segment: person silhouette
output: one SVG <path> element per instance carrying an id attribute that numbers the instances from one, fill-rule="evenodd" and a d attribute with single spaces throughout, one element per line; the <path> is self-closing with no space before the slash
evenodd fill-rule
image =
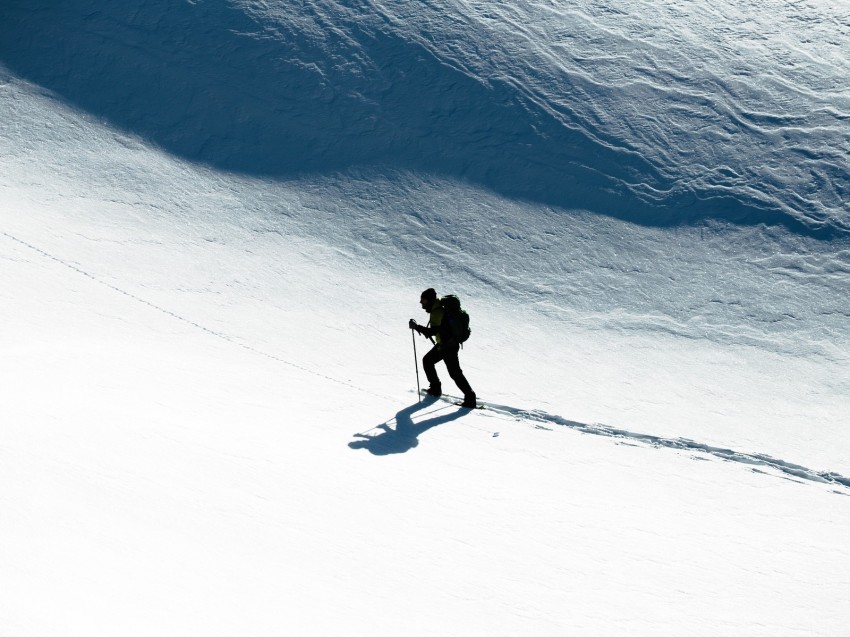
<path id="1" fill-rule="evenodd" d="M 442 304 L 434 288 L 428 288 L 420 295 L 420 305 L 429 315 L 429 323 L 424 326 L 418 324 L 414 319 L 410 319 L 409 328 L 428 338 L 434 343 L 433 348 L 426 353 L 422 359 L 423 369 L 430 385 L 426 391 L 428 395 L 438 397 L 442 395 L 442 386 L 435 365 L 440 361 L 444 362 L 449 375 L 463 395 L 463 401 L 461 405 L 466 408 L 476 408 L 476 395 L 460 367 L 459 358 L 460 344 L 449 329 L 443 320 L 444 316 Z"/>

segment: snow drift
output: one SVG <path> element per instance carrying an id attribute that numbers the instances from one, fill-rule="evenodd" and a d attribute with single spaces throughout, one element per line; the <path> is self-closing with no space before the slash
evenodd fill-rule
<path id="1" fill-rule="evenodd" d="M 182 157 L 229 171 L 283 177 L 372 166 L 384 171 L 404 169 L 475 183 L 509 197 L 601 213 L 657 226 L 709 220 L 777 224 L 821 238 L 847 235 L 850 162 L 850 102 L 845 89 L 850 65 L 841 45 L 850 37 L 848 9 L 827 3 L 735 2 L 663 7 L 637 0 L 614 7 L 593 2 L 561 6 L 555 3 L 384 2 L 319 0 L 292 10 L 287 3 L 174 1 L 57 3 L 46 0 L 9 0 L 0 7 L 0 57 L 12 70 L 116 126 L 139 135 Z"/>

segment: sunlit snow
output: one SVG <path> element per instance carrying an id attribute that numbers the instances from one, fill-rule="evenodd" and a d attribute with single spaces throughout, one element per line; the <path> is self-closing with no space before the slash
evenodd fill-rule
<path id="1" fill-rule="evenodd" d="M 850 8 L 826 2 L 494 2 L 88 1 L 6 0 L 0 7 L 0 558 L 0 635 L 562 636 L 583 635 L 839 636 L 850 631 L 850 321 L 850 92 Z M 407 320 L 427 321 L 417 301 L 424 288 L 460 295 L 473 320 L 460 363 L 486 409 L 470 411 L 416 396 L 428 341 L 411 335 Z M 441 364 L 444 391 L 457 392 Z"/>

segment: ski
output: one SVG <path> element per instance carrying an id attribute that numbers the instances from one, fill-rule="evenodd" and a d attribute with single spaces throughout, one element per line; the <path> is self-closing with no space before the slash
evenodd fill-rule
<path id="1" fill-rule="evenodd" d="M 473 408 L 467 407 L 469 406 L 464 406 L 462 401 L 454 401 L 453 399 L 452 403 L 457 406 L 466 408 L 467 409 L 475 409 L 482 410 L 486 407 L 482 404 L 478 404 Z"/>
<path id="2" fill-rule="evenodd" d="M 439 397 L 435 397 L 432 395 L 428 394 L 426 390 L 420 390 L 420 395 L 424 398 L 430 398 L 453 404 L 460 407 L 463 407 L 463 398 L 451 395 L 444 394 Z M 473 408 L 465 408 L 468 409 L 476 409 L 481 410 L 486 409 L 486 405 L 479 403 Z"/>

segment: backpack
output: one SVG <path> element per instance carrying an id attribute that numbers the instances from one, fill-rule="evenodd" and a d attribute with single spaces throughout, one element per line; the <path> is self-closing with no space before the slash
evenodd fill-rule
<path id="1" fill-rule="evenodd" d="M 441 303 L 443 310 L 443 321 L 446 325 L 446 333 L 455 341 L 460 344 L 466 341 L 471 335 L 470 320 L 468 313 L 462 309 L 459 297 L 453 294 L 442 296 Z"/>

